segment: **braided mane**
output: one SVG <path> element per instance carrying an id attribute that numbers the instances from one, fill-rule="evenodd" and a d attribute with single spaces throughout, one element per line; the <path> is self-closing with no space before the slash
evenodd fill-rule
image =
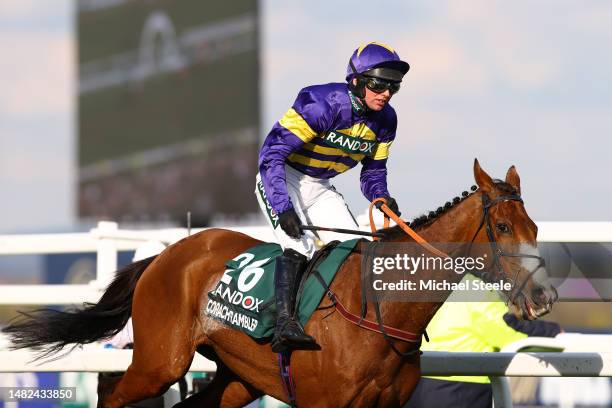
<path id="1" fill-rule="evenodd" d="M 431 211 L 415 218 L 411 221 L 407 223 L 409 227 L 417 231 L 425 226 L 430 224 L 434 221 L 441 215 L 449 210 L 475 193 L 478 188 L 476 185 L 472 185 L 470 189 L 472 191 L 463 191 L 460 196 L 456 196 L 451 201 L 447 201 L 443 206 L 438 207 L 435 211 Z M 398 225 L 385 229 L 379 230 L 378 232 L 384 235 L 384 239 L 393 239 L 406 234 Z M 494 179 L 493 182 L 495 187 L 508 194 L 518 194 L 517 190 L 510 184 L 502 180 Z"/>

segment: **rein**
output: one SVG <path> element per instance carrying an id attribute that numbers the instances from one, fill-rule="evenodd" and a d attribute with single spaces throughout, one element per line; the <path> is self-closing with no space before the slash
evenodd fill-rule
<path id="1" fill-rule="evenodd" d="M 420 352 L 418 348 L 406 352 L 402 352 L 397 349 L 393 343 L 393 338 L 403 341 L 420 345 L 423 335 L 426 341 L 429 341 L 426 331 L 421 334 L 411 332 L 384 325 L 382 319 L 379 302 L 375 300 L 374 305 L 377 322 L 365 319 L 366 312 L 365 307 L 366 302 L 362 300 L 362 310 L 361 317 L 349 311 L 325 283 L 316 270 L 314 274 L 326 290 L 328 296 L 334 306 L 341 316 L 350 322 L 362 328 L 383 334 L 385 339 L 396 354 L 403 358 L 411 356 Z M 419 235 L 400 219 L 386 204 L 386 199 L 382 198 L 377 198 L 370 203 L 369 211 L 372 233 L 366 236 L 372 236 L 376 240 L 380 239 L 382 234 L 377 232 L 373 218 L 373 211 L 374 207 L 378 202 L 382 202 L 381 209 L 385 215 L 385 228 L 388 228 L 391 218 L 411 237 L 429 251 L 443 258 L 448 258 L 448 255 L 434 247 Z M 361 231 L 356 231 L 317 227 L 305 228 L 310 229 L 332 230 L 338 232 L 359 233 L 367 235 Z"/>
<path id="2" fill-rule="evenodd" d="M 418 243 L 430 252 L 443 258 L 448 258 L 449 256 L 445 253 L 439 250 L 430 244 L 410 227 L 396 214 L 386 205 L 386 198 L 378 198 L 373 200 L 369 207 L 369 216 L 372 233 L 375 234 L 377 231 L 373 216 L 373 209 L 378 202 L 382 203 L 380 207 L 384 214 L 384 228 L 388 228 L 390 223 L 391 218 L 398 226 Z"/>
<path id="3" fill-rule="evenodd" d="M 378 301 L 374 302 L 377 321 L 373 322 L 364 318 L 366 313 L 366 302 L 362 298 L 362 316 L 349 312 L 316 272 L 315 274 L 323 286 L 324 286 L 331 301 L 343 318 L 360 327 L 383 334 L 393 351 L 402 358 L 411 356 L 418 352 L 418 348 L 407 352 L 400 352 L 393 343 L 392 338 L 407 342 L 420 344 L 422 334 L 428 342 L 427 332 L 419 334 L 398 329 L 383 324 Z M 514 254 L 503 252 L 495 239 L 490 218 L 490 208 L 500 202 L 515 201 L 523 202 L 522 198 L 516 194 L 501 196 L 491 200 L 487 194 L 482 192 L 483 215 L 479 226 L 470 244 L 470 248 L 483 226 L 485 226 L 494 258 L 493 263 L 498 269 L 505 272 L 504 268 L 501 262 L 501 257 L 533 258 L 539 260 L 538 265 L 530 272 L 521 285 L 517 287 L 518 269 L 512 281 L 513 286 L 510 292 L 509 301 L 514 301 L 529 279 L 538 269 L 544 265 L 544 259 L 536 255 L 518 253 Z M 386 205 L 386 198 L 377 198 L 369 205 L 369 216 L 372 233 L 367 235 L 374 237 L 375 241 L 381 239 L 381 234 L 377 232 L 373 217 L 373 210 L 377 203 L 381 203 L 380 208 L 384 214 L 384 228 L 388 228 L 392 218 L 402 230 L 428 251 L 443 258 L 449 258 L 449 255 L 439 250 L 430 244 L 409 226 Z M 325 229 L 321 227 L 312 227 L 312 229 L 331 230 L 339 229 Z M 351 233 L 363 233 L 360 231 L 355 231 L 345 230 Z"/>

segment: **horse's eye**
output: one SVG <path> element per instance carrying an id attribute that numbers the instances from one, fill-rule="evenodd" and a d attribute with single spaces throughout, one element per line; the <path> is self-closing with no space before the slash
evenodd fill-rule
<path id="1" fill-rule="evenodd" d="M 497 223 L 496 226 L 497 230 L 501 233 L 509 233 L 510 231 L 510 229 L 508 225 L 504 223 Z"/>

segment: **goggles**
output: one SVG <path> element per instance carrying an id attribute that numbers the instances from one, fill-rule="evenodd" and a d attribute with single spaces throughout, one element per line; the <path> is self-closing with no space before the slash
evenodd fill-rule
<path id="1" fill-rule="evenodd" d="M 400 90 L 400 82 L 395 82 L 373 77 L 364 76 L 365 82 L 366 87 L 373 92 L 378 93 L 382 93 L 388 89 L 392 95 L 396 93 Z"/>

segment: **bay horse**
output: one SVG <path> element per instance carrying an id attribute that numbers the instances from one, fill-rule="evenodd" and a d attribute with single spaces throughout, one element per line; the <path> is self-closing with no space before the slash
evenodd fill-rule
<path id="1" fill-rule="evenodd" d="M 157 256 L 134 263 L 120 270 L 97 304 L 86 304 L 84 308 L 66 311 L 43 309 L 27 314 L 3 330 L 11 337 L 15 348 L 31 347 L 47 354 L 59 351 L 66 345 L 88 343 L 117 333 L 132 315 L 134 334 L 133 360 L 126 372 L 99 401 L 100 407 L 115 408 L 160 394 L 185 374 L 196 351 L 217 362 L 217 372 L 207 389 L 178 404 L 187 407 L 242 407 L 264 394 L 287 401 L 277 366 L 277 357 L 267 342 L 263 344 L 208 317 L 203 310 L 208 298 L 208 292 L 214 288 L 225 268 L 225 262 L 261 242 L 244 234 L 221 229 L 209 229 L 188 237 L 170 246 Z M 291 364 L 296 387 L 296 405 L 303 407 L 400 407 L 408 400 L 420 377 L 419 353 L 413 353 L 408 357 L 400 357 L 381 334 L 366 330 L 342 318 L 336 309 L 328 308 L 330 300 L 325 297 L 306 325 L 306 331 L 316 339 L 321 348 L 317 351 L 294 351 Z M 510 167 L 504 181 L 493 179 L 474 161 L 474 175 L 478 190 L 456 199 L 432 215 L 414 220 L 411 226 L 429 242 L 462 242 L 491 243 L 491 261 L 486 279 L 493 281 L 505 278 L 513 282 L 512 290 L 504 292 L 511 310 L 524 319 L 534 319 L 548 312 L 557 298 L 553 287 L 535 281 L 538 256 L 536 246 L 537 227 L 527 214 L 520 196 L 520 179 L 514 166 Z M 422 334 L 441 302 L 381 302 L 380 308 L 385 325 Z M 360 266 L 362 254 L 358 250 L 349 255 L 329 287 L 350 311 L 357 312 L 361 307 Z M 395 227 L 383 231 L 383 242 L 409 242 L 410 238 Z M 419 344 L 395 341 L 395 347 L 402 353 L 417 349 Z M 432 279 L 461 279 L 460 275 L 441 271 L 432 273 Z M 371 307 L 366 318 L 374 319 Z"/>

